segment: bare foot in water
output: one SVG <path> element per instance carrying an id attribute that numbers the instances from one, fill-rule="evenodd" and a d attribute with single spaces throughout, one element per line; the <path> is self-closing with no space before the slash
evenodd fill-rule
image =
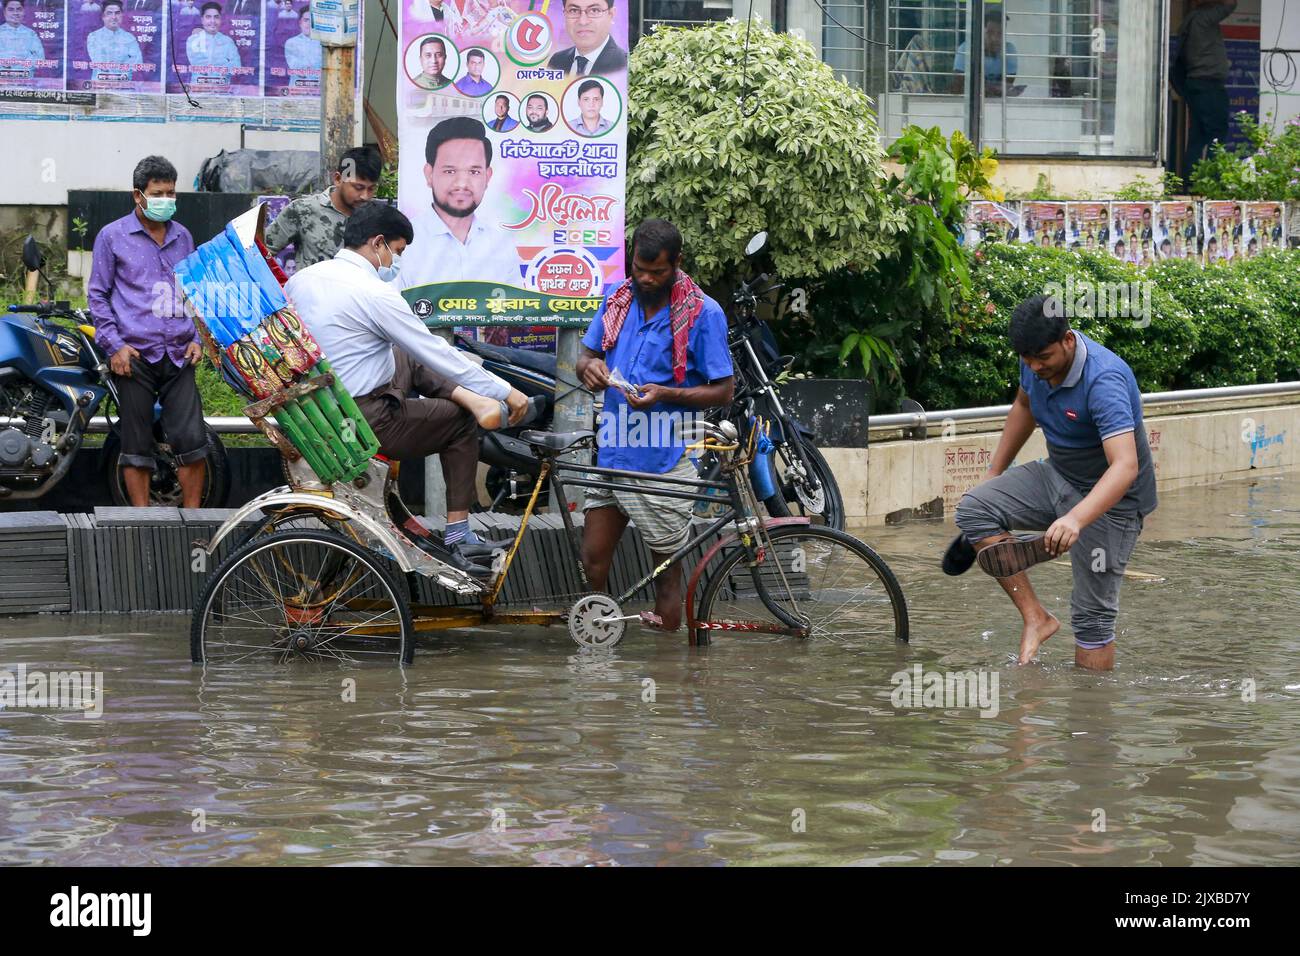
<path id="1" fill-rule="evenodd" d="M 1042 644 L 1055 634 L 1060 627 L 1060 621 L 1049 612 L 1044 611 L 1045 617 L 1033 623 L 1026 623 L 1022 631 L 1018 662 L 1021 666 L 1030 663 L 1036 656 Z"/>

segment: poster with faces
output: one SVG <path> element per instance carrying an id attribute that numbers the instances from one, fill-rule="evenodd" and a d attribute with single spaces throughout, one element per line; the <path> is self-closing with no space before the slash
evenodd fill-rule
<path id="1" fill-rule="evenodd" d="M 1156 203 L 1155 235 L 1157 259 L 1198 259 L 1200 252 L 1201 222 L 1199 204 L 1191 200 L 1175 200 Z"/>
<path id="2" fill-rule="evenodd" d="M 1149 202 L 1117 202 L 1111 204 L 1110 251 L 1116 258 L 1138 265 L 1148 265 L 1155 261 L 1155 215 L 1154 204 Z"/>
<path id="3" fill-rule="evenodd" d="M 1286 207 L 1283 202 L 1243 202 L 1242 218 L 1244 226 L 1240 252 L 1248 258 L 1253 257 L 1266 250 L 1285 248 Z"/>
<path id="4" fill-rule="evenodd" d="M 1110 238 L 1109 204 L 1102 202 L 1068 202 L 1066 206 L 1067 236 L 1068 248 L 1079 251 L 1108 251 Z"/>
<path id="5" fill-rule="evenodd" d="M 1068 236 L 1066 214 L 1066 204 L 1062 202 L 1050 202 L 1026 201 L 1021 204 L 1021 224 L 1020 237 L 1021 241 L 1045 248 L 1067 248 Z"/>
<path id="6" fill-rule="evenodd" d="M 606 292 L 624 278 L 624 192 L 626 169 L 628 5 L 600 0 L 402 0 L 397 67 L 398 134 L 402 145 L 398 175 L 398 207 L 411 218 L 415 235 L 396 282 L 417 316 L 432 326 L 512 328 L 536 339 L 540 330 L 559 325 L 587 327 Z"/>
<path id="7" fill-rule="evenodd" d="M 1202 205 L 1202 228 L 1203 242 L 1201 258 L 1205 264 L 1232 260 L 1236 257 L 1243 229 L 1242 205 L 1234 201 L 1205 201 Z"/>
<path id="8" fill-rule="evenodd" d="M 964 226 L 964 244 L 973 248 L 989 242 L 1013 242 L 1019 240 L 1019 226 L 1020 216 L 1017 202 L 1006 202 L 976 201 L 968 204 Z"/>

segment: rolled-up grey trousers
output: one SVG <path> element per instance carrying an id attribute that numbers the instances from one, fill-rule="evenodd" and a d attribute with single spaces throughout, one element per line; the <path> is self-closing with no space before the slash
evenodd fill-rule
<path id="1" fill-rule="evenodd" d="M 1123 574 L 1144 522 L 1138 513 L 1124 514 L 1111 510 L 1081 530 L 1080 536 L 1069 552 L 1074 581 L 1071 596 L 1071 621 L 1076 645 L 1090 650 L 1113 642 Z M 973 488 L 959 502 L 955 515 L 956 524 L 973 544 L 993 535 L 1018 531 L 1043 531 L 1082 500 L 1083 495 L 1047 461 L 1035 461 L 1010 468 L 1001 475 Z"/>

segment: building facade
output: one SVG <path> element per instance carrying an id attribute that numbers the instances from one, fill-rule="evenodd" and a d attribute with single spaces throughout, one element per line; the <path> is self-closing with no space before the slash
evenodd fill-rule
<path id="1" fill-rule="evenodd" d="M 658 24 L 684 26 L 752 14 L 807 39 L 841 79 L 865 90 L 877 104 L 883 138 L 890 142 L 909 123 L 962 131 L 1003 158 L 1003 184 L 1023 190 L 1042 186 L 1042 177 L 1063 194 L 1105 193 L 1134 179 L 1158 179 L 1166 166 L 1173 168 L 1184 144 L 1186 120 L 1181 101 L 1169 95 L 1167 80 L 1170 48 L 1191 0 L 751 0 L 631 0 L 632 31 L 642 36 Z M 1289 87 L 1284 81 L 1300 50 L 1300 17 L 1287 24 L 1282 0 L 1241 0 L 1223 26 L 1232 65 L 1230 104 L 1277 126 L 1300 113 L 1300 81 Z M 982 48 L 983 69 L 978 69 L 971 47 Z"/>

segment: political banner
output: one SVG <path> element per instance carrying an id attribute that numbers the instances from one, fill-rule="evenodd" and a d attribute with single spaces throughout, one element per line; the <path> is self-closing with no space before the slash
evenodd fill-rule
<path id="1" fill-rule="evenodd" d="M 1067 238 L 1068 248 L 1074 251 L 1108 251 L 1110 232 L 1109 204 L 1105 202 L 1066 202 Z"/>
<path id="2" fill-rule="evenodd" d="M 1048 248 L 1065 248 L 1066 238 L 1065 202 L 1030 202 L 1022 202 L 1020 241 Z"/>
<path id="3" fill-rule="evenodd" d="M 399 207 L 413 220 L 415 239 L 403 256 L 398 282 L 416 314 L 432 326 L 504 325 L 509 326 L 587 326 L 609 287 L 623 279 L 627 108 L 627 4 L 590 0 L 402 0 L 397 89 L 400 140 Z"/>
<path id="4" fill-rule="evenodd" d="M 1019 238 L 1020 214 L 1018 204 L 1014 202 L 997 202 L 977 200 L 968 203 L 964 225 L 964 245 L 973 248 L 986 243 L 1002 241 L 1012 242 Z"/>
<path id="5" fill-rule="evenodd" d="M 170 41 L 173 45 L 174 63 L 168 63 L 166 89 L 167 93 L 188 93 L 193 96 L 216 95 L 256 97 L 261 95 L 261 45 L 262 21 L 261 0 L 171 0 Z"/>
<path id="6" fill-rule="evenodd" d="M 1112 221 L 1110 239 L 1110 250 L 1116 258 L 1138 265 L 1150 265 L 1154 260 L 1154 241 L 1155 237 L 1153 203 L 1148 202 L 1116 202 L 1111 204 Z"/>
<path id="7" fill-rule="evenodd" d="M 1252 257 L 1267 249 L 1285 248 L 1285 205 L 1279 202 L 1261 201 L 1243 202 L 1244 224 L 1239 252 L 1248 257 Z"/>
<path id="8" fill-rule="evenodd" d="M 1154 237 L 1157 245 L 1157 258 L 1162 259 L 1172 258 L 1197 260 L 1200 253 L 1200 219 L 1197 202 L 1189 199 L 1160 202 L 1156 204 L 1156 224 Z"/>
<path id="9" fill-rule="evenodd" d="M 163 90 L 162 63 L 164 40 L 164 18 L 162 0 L 93 0 L 83 3 L 70 0 L 66 74 L 68 90 L 100 92 L 161 94 Z"/>
<path id="10" fill-rule="evenodd" d="M 1202 202 L 1203 216 L 1202 232 L 1204 237 L 1202 256 L 1205 263 L 1230 260 L 1236 257 L 1240 237 L 1243 230 L 1241 204 L 1231 200 L 1221 201 L 1216 200 Z"/>
<path id="11" fill-rule="evenodd" d="M 267 228 L 288 205 L 293 200 L 288 195 L 265 195 L 257 197 L 257 203 L 266 206 L 267 210 L 265 222 Z M 297 270 L 297 261 L 295 244 L 291 243 L 273 255 L 282 270 L 288 276 L 294 275 Z"/>
<path id="12" fill-rule="evenodd" d="M 63 58 L 66 8 L 64 2 L 50 3 L 45 0 L 0 0 L 3 4 L 3 20 L 0 24 L 0 89 L 41 90 L 63 90 L 65 82 Z M 78 0 L 69 0 L 70 5 Z"/>
<path id="13" fill-rule="evenodd" d="M 306 0 L 298 0 L 296 7 L 293 0 L 265 0 L 264 18 L 266 38 L 265 61 L 265 96 L 319 96 L 323 52 L 320 42 L 312 38 L 310 10 Z"/>

